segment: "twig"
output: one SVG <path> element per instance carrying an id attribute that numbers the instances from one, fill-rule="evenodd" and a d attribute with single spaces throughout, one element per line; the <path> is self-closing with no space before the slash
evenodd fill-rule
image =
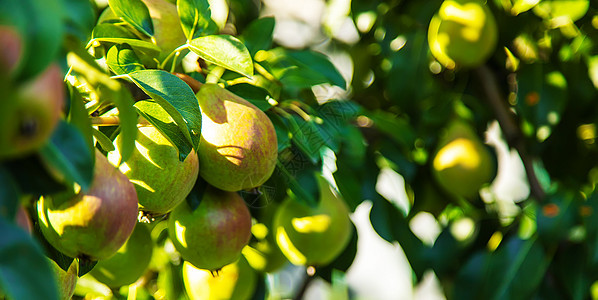
<path id="1" fill-rule="evenodd" d="M 120 118 L 117 116 L 113 116 L 109 117 L 90 117 L 92 126 L 116 126 L 120 125 Z M 138 124 L 143 126 L 152 125 L 148 121 L 142 118 L 138 119 Z"/>
<path id="2" fill-rule="evenodd" d="M 535 173 L 532 158 L 527 151 L 523 135 L 515 120 L 515 116 L 507 105 L 501 92 L 498 87 L 495 76 L 489 68 L 485 65 L 473 70 L 481 82 L 482 87 L 486 95 L 486 99 L 494 113 L 509 146 L 516 149 L 523 163 L 530 187 L 530 192 L 533 197 L 542 202 L 545 197 L 545 193 Z"/>

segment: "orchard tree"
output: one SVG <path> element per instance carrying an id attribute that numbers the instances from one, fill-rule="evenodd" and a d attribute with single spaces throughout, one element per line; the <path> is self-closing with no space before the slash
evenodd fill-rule
<path id="1" fill-rule="evenodd" d="M 335 0 L 326 5 L 352 28 L 353 38 L 343 38 L 340 27 L 327 24 L 321 28 L 327 47 L 350 58 L 353 72 L 347 77 L 315 41 L 295 50 L 274 39 L 276 18 L 263 15 L 261 1 L 153 0 L 2 0 L 0 14 L 0 208 L 0 299 L 128 298 L 133 299 L 277 299 L 270 276 L 294 264 L 307 270 L 291 294 L 281 297 L 300 299 L 314 277 L 331 282 L 336 298 L 352 298 L 354 294 L 344 278 L 357 253 L 357 232 L 349 216 L 364 202 L 371 202 L 370 221 L 379 237 L 401 246 L 409 262 L 415 285 L 433 271 L 448 299 L 598 298 L 598 222 L 598 199 L 594 191 L 598 153 L 596 142 L 598 67 L 598 7 L 588 0 L 523 0 L 346 1 L 343 10 Z M 379 175 L 389 170 L 400 175 L 405 183 L 406 204 L 379 189 Z M 440 228 L 439 235 L 428 241 L 414 225 L 419 218 L 432 218 Z M 321 90 L 336 91 L 333 97 L 322 96 Z"/>

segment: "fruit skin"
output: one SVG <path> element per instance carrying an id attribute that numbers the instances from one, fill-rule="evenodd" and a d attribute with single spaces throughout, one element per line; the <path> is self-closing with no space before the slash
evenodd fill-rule
<path id="1" fill-rule="evenodd" d="M 197 179 L 199 170 L 198 157 L 193 149 L 183 162 L 180 161 L 178 151 L 165 136 L 152 126 L 144 126 L 138 128 L 134 151 L 129 159 L 120 166 L 120 171 L 124 173 L 134 185 L 136 190 L 140 207 L 144 212 L 149 212 L 154 215 L 161 215 L 167 213 L 184 200 L 192 189 Z M 117 167 L 121 159 L 117 146 L 121 141 L 120 134 L 114 141 L 116 150 L 108 153 L 108 160 Z"/>
<path id="2" fill-rule="evenodd" d="M 165 0 L 142 0 L 148 8 L 153 25 L 154 31 L 154 37 L 156 45 L 161 48 L 161 51 L 158 59 L 161 61 L 169 55 L 173 50 L 186 43 L 187 40 L 181 27 L 176 5 Z"/>
<path id="3" fill-rule="evenodd" d="M 219 190 L 208 185 L 198 207 L 193 211 L 186 201 L 177 206 L 171 213 L 168 220 L 168 233 L 175 247 L 180 253 L 182 258 L 200 269 L 217 270 L 235 261 L 240 257 L 243 247 L 248 244 L 251 234 L 251 216 L 243 199 L 236 193 Z"/>
<path id="4" fill-rule="evenodd" d="M 432 161 L 432 173 L 441 187 L 445 190 L 454 195 L 469 198 L 474 197 L 478 192 L 482 185 L 489 182 L 494 178 L 496 171 L 496 167 L 491 153 L 482 143 L 471 127 L 466 123 L 460 120 L 455 120 L 450 123 L 445 134 L 439 141 L 438 149 Z"/>
<path id="5" fill-rule="evenodd" d="M 276 231 L 276 240 L 279 247 L 290 262 L 296 265 L 304 265 L 325 266 L 334 260 L 345 248 L 351 240 L 353 228 L 350 220 L 348 207 L 342 199 L 334 194 L 329 185 L 324 178 L 318 177 L 319 186 L 321 194 L 320 200 L 316 208 L 289 197 L 285 199 L 278 209 L 274 217 L 274 227 Z"/>
<path id="6" fill-rule="evenodd" d="M 59 292 L 59 299 L 67 300 L 72 298 L 74 294 L 76 285 L 78 280 L 78 275 L 79 265 L 77 260 L 73 260 L 67 271 L 65 271 L 52 260 L 48 259 L 50 265 L 52 270 L 55 275 L 56 280 Z"/>
<path id="7" fill-rule="evenodd" d="M 137 223 L 133 232 L 125 244 L 120 248 L 116 254 L 105 260 L 99 260 L 95 267 L 89 272 L 94 278 L 112 288 L 128 285 L 137 281 L 144 273 L 149 265 L 152 256 L 153 248 L 153 243 L 148 226 L 142 223 Z"/>
<path id="8" fill-rule="evenodd" d="M 52 64 L 38 76 L 13 88 L 7 88 L 4 100 L 0 101 L 0 159 L 21 157 L 34 152 L 46 143 L 60 119 L 64 102 L 64 89 L 62 72 L 57 64 Z"/>
<path id="9" fill-rule="evenodd" d="M 274 215 L 280 204 L 276 202 L 269 202 L 265 207 L 260 219 L 261 223 L 254 223 L 251 230 L 255 239 L 251 241 L 249 245 L 243 248 L 242 252 L 245 257 L 252 268 L 261 272 L 271 273 L 276 271 L 283 267 L 288 261 L 276 243 L 275 232 L 273 225 L 273 219 Z"/>
<path id="10" fill-rule="evenodd" d="M 57 207 L 54 204 L 52 196 L 41 197 L 37 205 L 40 228 L 44 236 L 50 244 L 63 253 L 71 257 L 86 258 L 93 260 L 105 259 L 113 255 L 125 242 L 131 234 L 137 221 L 138 206 L 137 197 L 134 186 L 125 175 L 109 163 L 105 156 L 96 149 L 95 159 L 94 177 L 91 187 L 86 194 L 80 192 Z"/>
<path id="11" fill-rule="evenodd" d="M 198 151 L 200 166 L 200 175 L 210 184 L 220 189 L 228 191 L 236 191 L 258 187 L 268 180 L 275 168 L 278 154 L 278 146 L 276 134 L 272 122 L 259 108 L 230 92 L 214 84 L 204 84 L 196 95 L 202 112 L 202 121 L 201 138 Z"/>
<path id="12" fill-rule="evenodd" d="M 231 299 L 242 300 L 251 299 L 254 293 L 257 282 L 257 273 L 250 266 L 245 258 L 241 256 L 238 261 L 225 266 L 213 276 L 210 271 L 199 269 L 186 261 L 183 266 L 183 280 L 187 294 L 191 300 L 210 300 Z"/>
<path id="13" fill-rule="evenodd" d="M 484 63 L 495 50 L 497 42 L 498 30 L 494 16 L 487 6 L 479 0 L 445 0 L 442 4 L 437 14 L 435 14 L 430 22 L 428 32 L 428 41 L 430 49 L 433 55 L 441 64 L 450 69 L 455 68 L 457 66 L 469 68 L 475 67 Z"/>
<path id="14" fill-rule="evenodd" d="M 3 45 L 0 51 L 0 71 L 3 77 L 6 73 L 7 74 L 13 75 L 16 69 L 19 67 L 21 59 L 23 56 L 23 41 L 20 36 L 18 32 L 15 27 L 10 26 L 0 25 L 0 45 Z"/>

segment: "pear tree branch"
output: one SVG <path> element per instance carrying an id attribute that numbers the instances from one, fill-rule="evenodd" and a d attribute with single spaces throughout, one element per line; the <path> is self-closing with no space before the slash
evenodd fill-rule
<path id="1" fill-rule="evenodd" d="M 542 202 L 545 197 L 545 192 L 542 187 L 534 170 L 533 159 L 527 150 L 524 137 L 516 121 L 515 116 L 508 106 L 506 101 L 499 88 L 495 77 L 491 70 L 484 65 L 475 69 L 474 72 L 480 81 L 481 85 L 486 97 L 485 98 L 488 104 L 494 113 L 509 146 L 517 151 L 523 163 L 530 188 L 530 192 L 533 197 L 539 201 Z"/>

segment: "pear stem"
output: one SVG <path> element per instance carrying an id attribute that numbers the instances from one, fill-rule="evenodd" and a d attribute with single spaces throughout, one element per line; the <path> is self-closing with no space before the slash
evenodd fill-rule
<path id="1" fill-rule="evenodd" d="M 540 202 L 544 200 L 545 196 L 545 192 L 542 187 L 534 170 L 533 158 L 529 153 L 526 148 L 525 140 L 522 132 L 517 124 L 514 113 L 510 110 L 498 86 L 495 76 L 487 66 L 484 65 L 475 69 L 474 71 L 481 82 L 481 85 L 486 95 L 487 102 L 494 113 L 497 120 L 501 128 L 507 142 L 510 147 L 516 149 L 523 163 L 530 188 L 530 194 Z"/>
<path id="2" fill-rule="evenodd" d="M 220 66 L 216 66 L 215 68 L 211 70 L 206 79 L 206 83 L 215 84 L 219 81 L 225 70 L 224 68 Z"/>
<path id="3" fill-rule="evenodd" d="M 188 44 L 185 44 L 181 46 L 172 51 L 163 61 L 159 66 L 160 69 L 164 70 L 166 66 L 166 64 L 174 55 L 175 57 L 172 63 L 172 68 L 170 69 L 174 69 L 176 61 L 176 60 L 180 54 L 181 51 L 186 49 L 188 48 Z"/>

